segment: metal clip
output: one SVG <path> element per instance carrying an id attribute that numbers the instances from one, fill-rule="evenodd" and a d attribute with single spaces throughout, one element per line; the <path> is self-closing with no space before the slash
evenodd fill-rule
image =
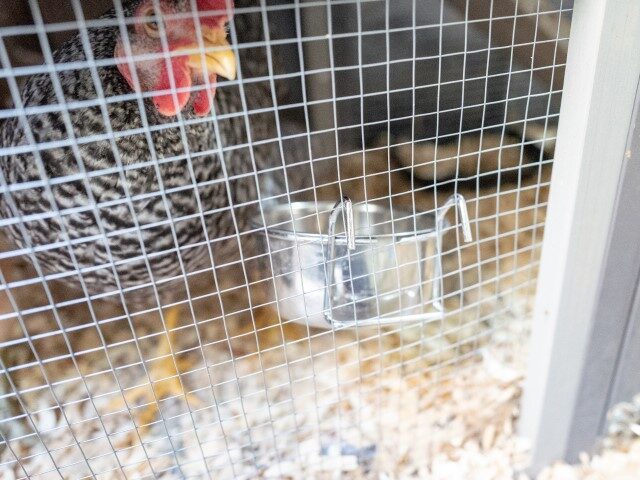
<path id="1" fill-rule="evenodd" d="M 330 240 L 334 240 L 333 244 L 335 247 L 335 231 L 338 215 L 342 213 L 345 220 L 345 230 L 348 249 L 352 251 L 356 249 L 355 238 L 355 231 L 353 215 L 353 204 L 349 197 L 344 196 L 341 200 L 337 201 L 332 210 L 329 218 L 328 233 Z"/>
<path id="2" fill-rule="evenodd" d="M 471 228 L 465 198 L 460 194 L 454 194 L 448 198 L 444 205 L 441 207 L 439 215 L 437 217 L 438 229 L 440 233 L 444 228 L 444 224 L 446 215 L 452 206 L 456 206 L 460 217 L 460 224 L 462 228 L 464 243 L 472 242 L 472 237 Z"/>

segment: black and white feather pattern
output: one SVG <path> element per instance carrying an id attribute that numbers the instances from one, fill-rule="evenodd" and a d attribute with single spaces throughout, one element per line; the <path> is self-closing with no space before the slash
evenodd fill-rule
<path id="1" fill-rule="evenodd" d="M 227 237 L 232 244 L 239 230 L 246 228 L 248 210 L 257 198 L 258 172 L 269 165 L 282 165 L 276 141 L 238 148 L 225 153 L 223 166 L 219 147 L 246 145 L 250 136 L 253 142 L 276 138 L 275 122 L 259 118 L 246 124 L 250 116 L 232 114 L 244 111 L 238 84 L 218 87 L 214 101 L 220 135 L 216 137 L 213 119 L 196 117 L 190 104 L 183 110 L 180 118 L 159 116 L 149 99 L 144 101 L 144 116 L 140 113 L 138 100 L 114 101 L 119 96 L 131 95 L 131 91 L 115 65 L 96 67 L 102 92 L 97 91 L 89 68 L 60 70 L 57 75 L 66 105 L 61 105 L 49 73 L 36 74 L 28 80 L 22 92 L 22 107 L 51 106 L 50 111 L 27 116 L 27 128 L 21 118 L 13 118 L 3 124 L 0 136 L 4 147 L 29 147 L 0 159 L 5 183 L 15 186 L 25 182 L 45 180 L 49 182 L 53 198 L 42 187 L 19 189 L 3 196 L 0 210 L 3 217 L 17 220 L 7 228 L 19 248 L 35 247 L 37 260 L 44 273 L 63 273 L 72 284 L 79 269 L 90 293 L 115 291 L 118 277 L 121 288 L 139 285 L 158 280 L 179 276 L 182 272 L 176 246 L 186 270 L 192 270 L 207 260 L 210 254 L 205 242 Z M 94 60 L 112 59 L 119 27 L 90 28 L 88 34 Z M 267 82 L 246 82 L 243 86 L 247 112 L 272 107 L 272 95 Z M 267 76 L 265 52 L 254 51 L 240 54 L 240 67 L 245 77 Z M 86 60 L 81 38 L 76 35 L 53 54 L 56 65 Z M 261 23 L 252 25 L 243 18 L 235 18 L 238 43 L 260 35 Z M 113 135 L 106 127 L 100 105 L 102 101 Z M 271 185 L 282 185 L 277 172 L 271 175 Z M 224 248 L 224 242 L 213 242 L 210 247 L 218 252 Z M 130 15 L 137 2 L 128 2 L 125 12 Z M 37 155 L 41 160 L 46 178 L 41 177 Z M 75 102 L 83 102 L 88 106 L 70 107 Z M 65 119 L 72 125 L 72 133 L 66 128 Z M 66 142 L 65 146 L 47 147 L 60 142 Z M 231 204 L 243 206 L 231 210 Z M 116 17 L 112 11 L 105 18 Z M 110 168 L 108 173 L 94 173 Z"/>

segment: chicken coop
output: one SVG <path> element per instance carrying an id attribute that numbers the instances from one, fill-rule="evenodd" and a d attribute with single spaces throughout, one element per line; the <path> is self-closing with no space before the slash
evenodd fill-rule
<path id="1" fill-rule="evenodd" d="M 640 320 L 637 296 L 640 268 L 638 116 L 640 8 L 634 1 L 533 0 L 117 0 L 22 0 L 2 5 L 0 31 L 0 477 L 9 479 L 88 478 L 535 478 L 575 478 L 604 466 L 589 456 L 613 451 L 619 464 L 640 459 Z"/>

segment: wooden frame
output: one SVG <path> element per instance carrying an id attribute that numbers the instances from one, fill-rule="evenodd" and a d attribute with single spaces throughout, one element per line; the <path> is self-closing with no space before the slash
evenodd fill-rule
<path id="1" fill-rule="evenodd" d="M 640 38 L 640 4 L 633 0 L 604 0 L 600 2 L 577 1 L 574 9 L 552 182 L 538 285 L 528 372 L 522 406 L 520 433 L 532 440 L 531 468 L 533 472 L 559 458 L 575 462 L 580 451 L 590 450 L 603 430 L 606 411 L 613 401 L 629 394 L 631 385 L 625 378 L 633 370 L 627 362 L 640 358 L 638 307 L 635 297 L 640 269 L 640 219 L 637 214 L 640 192 L 637 187 L 640 176 L 640 158 L 633 114 L 640 72 L 640 56 L 636 54 Z M 640 387 L 636 368 L 635 387 Z"/>

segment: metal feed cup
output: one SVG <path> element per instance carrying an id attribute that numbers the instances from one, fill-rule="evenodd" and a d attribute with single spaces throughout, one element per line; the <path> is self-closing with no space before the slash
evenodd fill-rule
<path id="1" fill-rule="evenodd" d="M 441 288 L 442 273 L 441 254 L 442 235 L 451 226 L 444 216 L 452 206 L 457 206 L 465 241 L 472 241 L 465 199 L 456 193 L 434 214 L 414 214 L 409 210 L 396 208 L 391 209 L 372 203 L 354 205 L 347 197 L 333 205 L 327 202 L 302 202 L 280 205 L 264 212 L 264 221 L 267 226 L 260 234 L 263 250 L 271 253 L 262 257 L 267 262 L 271 258 L 278 309 L 282 319 L 291 320 L 317 327 L 351 327 L 442 319 L 443 311 Z M 262 215 L 253 219 L 253 227 L 262 228 Z"/>

